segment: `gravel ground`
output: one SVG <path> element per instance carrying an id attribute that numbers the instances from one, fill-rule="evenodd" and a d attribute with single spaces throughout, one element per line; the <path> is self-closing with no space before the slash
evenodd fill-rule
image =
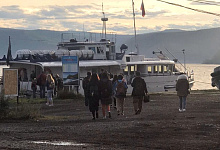
<path id="1" fill-rule="evenodd" d="M 5 120 L 0 122 L 0 149 L 10 150 L 41 149 L 53 150 L 56 149 L 70 150 L 75 149 L 132 149 L 159 149 L 164 150 L 168 149 L 179 150 L 184 149 L 201 150 L 220 149 L 220 93 L 217 91 L 192 91 L 187 100 L 187 108 L 186 112 L 180 113 L 178 110 L 178 98 L 175 93 L 155 94 L 151 94 L 151 102 L 143 104 L 143 112 L 139 115 L 134 115 L 132 101 L 132 97 L 127 97 L 125 107 L 125 116 L 117 116 L 116 110 L 112 107 L 112 119 L 102 119 L 101 110 L 100 113 L 100 118 L 93 120 L 88 108 L 84 106 L 84 100 L 55 100 L 53 107 L 46 106 L 45 103 L 40 104 L 42 117 L 37 120 L 20 121 L 10 120 Z"/>

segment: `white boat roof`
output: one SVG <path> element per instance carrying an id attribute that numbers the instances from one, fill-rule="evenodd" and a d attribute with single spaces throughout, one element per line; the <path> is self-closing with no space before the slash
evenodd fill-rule
<path id="1" fill-rule="evenodd" d="M 79 67 L 91 67 L 106 66 L 120 66 L 123 61 L 119 61 L 103 60 L 87 60 L 85 61 L 79 61 Z M 54 62 L 37 62 L 43 65 L 41 66 L 48 67 L 62 67 L 62 63 L 61 61 L 58 61 Z"/>

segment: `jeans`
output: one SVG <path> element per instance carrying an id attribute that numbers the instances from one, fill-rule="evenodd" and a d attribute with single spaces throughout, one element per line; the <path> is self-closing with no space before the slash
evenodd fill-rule
<path id="1" fill-rule="evenodd" d="M 34 88 L 33 89 L 33 98 L 36 98 L 36 90 L 38 89 Z"/>
<path id="2" fill-rule="evenodd" d="M 52 98 L 53 90 L 47 90 L 47 99 L 50 101 L 52 101 Z"/>
<path id="3" fill-rule="evenodd" d="M 186 96 L 179 96 L 180 103 L 179 108 L 180 110 L 181 108 L 181 110 L 186 108 Z"/>

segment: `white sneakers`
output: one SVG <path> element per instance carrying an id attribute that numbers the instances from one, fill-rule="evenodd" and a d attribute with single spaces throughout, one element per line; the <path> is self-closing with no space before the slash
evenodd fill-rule
<path id="1" fill-rule="evenodd" d="M 185 109 L 179 109 L 179 112 L 185 112 L 187 110 Z"/>

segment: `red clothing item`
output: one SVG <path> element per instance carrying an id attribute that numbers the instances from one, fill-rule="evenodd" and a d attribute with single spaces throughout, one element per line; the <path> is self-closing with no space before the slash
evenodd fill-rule
<path id="1" fill-rule="evenodd" d="M 37 79 L 38 81 L 38 85 L 45 85 L 46 83 L 46 81 L 47 75 L 43 73 L 39 75 Z"/>

